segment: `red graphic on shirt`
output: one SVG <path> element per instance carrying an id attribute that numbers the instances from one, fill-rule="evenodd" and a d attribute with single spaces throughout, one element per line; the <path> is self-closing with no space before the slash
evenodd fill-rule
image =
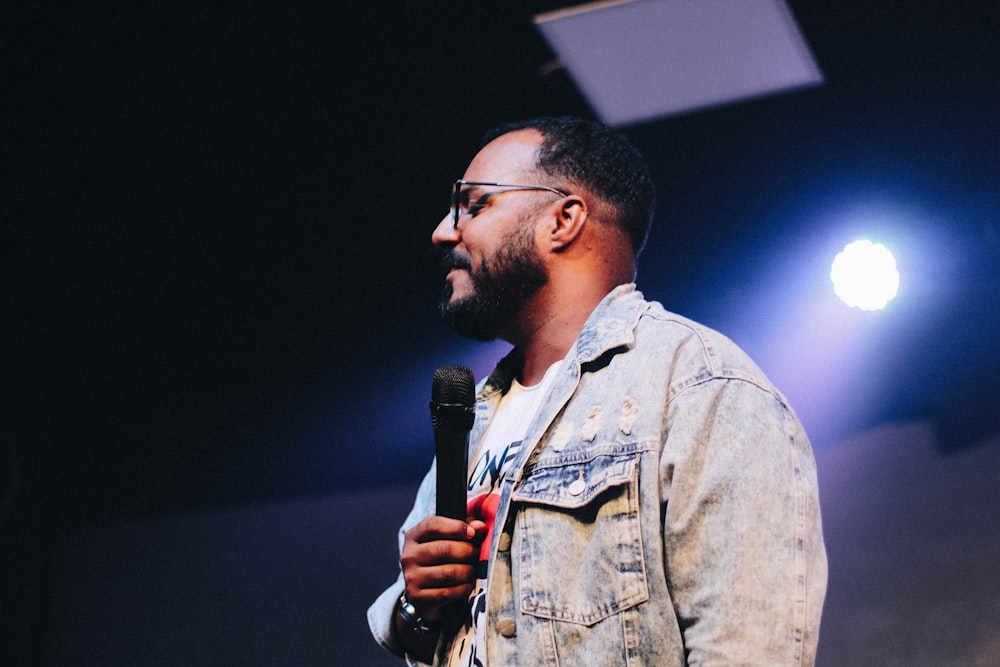
<path id="1" fill-rule="evenodd" d="M 467 517 L 483 521 L 487 526 L 487 533 L 480 546 L 480 563 L 488 561 L 500 498 L 499 494 L 491 493 L 477 496 L 467 503 Z"/>

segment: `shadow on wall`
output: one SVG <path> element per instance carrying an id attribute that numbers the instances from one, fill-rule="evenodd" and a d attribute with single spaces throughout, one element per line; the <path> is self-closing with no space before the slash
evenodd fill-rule
<path id="1" fill-rule="evenodd" d="M 408 510 L 416 487 L 406 486 L 336 497 L 79 530 L 59 537 L 56 548 L 46 664 L 64 666 L 121 664 L 164 665 L 272 664 L 289 665 L 399 665 L 400 661 L 379 649 L 368 634 L 365 612 L 369 603 L 396 575 L 396 530 Z M 817 453 L 831 575 L 817 662 L 822 667 L 868 665 L 893 666 L 1000 665 L 1000 579 L 994 575 L 1000 554 L 1000 437 L 945 457 L 938 452 L 932 427 L 923 422 L 879 427 Z"/>
<path id="2" fill-rule="evenodd" d="M 925 422 L 878 427 L 817 454 L 826 545 L 830 562 L 830 581 L 820 634 L 819 665 L 944 666 L 1000 666 L 1000 578 L 995 575 L 1000 555 L 1000 438 L 996 437 L 942 456 L 932 427 Z"/>
<path id="3" fill-rule="evenodd" d="M 353 665 L 398 667 L 402 662 L 376 645 L 369 634 L 364 609 L 395 575 L 397 554 L 396 527 L 404 518 L 416 489 L 407 486 L 325 499 L 292 502 L 77 531 L 58 540 L 54 566 L 51 620 L 44 664 L 64 667 L 119 665 L 169 666 L 278 665 L 293 667 Z"/>

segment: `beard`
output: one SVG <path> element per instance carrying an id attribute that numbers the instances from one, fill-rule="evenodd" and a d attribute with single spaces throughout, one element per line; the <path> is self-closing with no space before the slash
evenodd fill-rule
<path id="1" fill-rule="evenodd" d="M 532 227 L 524 224 L 504 237 L 493 257 L 485 258 L 478 269 L 473 269 L 468 256 L 453 249 L 446 253 L 443 259 L 445 266 L 464 269 L 469 272 L 473 287 L 472 295 L 451 302 L 453 288 L 450 282 L 445 284 L 439 307 L 444 321 L 455 331 L 464 337 L 484 342 L 495 340 L 512 321 L 525 304 L 548 280 L 547 272 L 535 247 Z"/>

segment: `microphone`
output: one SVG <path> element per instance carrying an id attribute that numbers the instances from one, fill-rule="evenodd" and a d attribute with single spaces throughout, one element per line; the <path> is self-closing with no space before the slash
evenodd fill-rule
<path id="1" fill-rule="evenodd" d="M 436 511 L 439 515 L 464 521 L 467 517 L 467 490 L 469 434 L 474 421 L 475 385 L 472 370 L 463 366 L 441 366 L 434 372 L 430 405 L 432 426 L 434 431 L 437 473 L 437 501 Z"/>

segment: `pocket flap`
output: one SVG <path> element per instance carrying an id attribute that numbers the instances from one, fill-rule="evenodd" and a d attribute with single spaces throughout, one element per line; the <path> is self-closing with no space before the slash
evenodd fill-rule
<path id="1" fill-rule="evenodd" d="M 570 509 L 585 506 L 596 496 L 612 488 L 627 484 L 634 476 L 639 454 L 633 452 L 626 454 L 599 455 L 582 460 L 560 459 L 539 462 L 529 470 L 519 486 L 512 494 L 512 500 L 518 502 L 549 505 Z"/>

